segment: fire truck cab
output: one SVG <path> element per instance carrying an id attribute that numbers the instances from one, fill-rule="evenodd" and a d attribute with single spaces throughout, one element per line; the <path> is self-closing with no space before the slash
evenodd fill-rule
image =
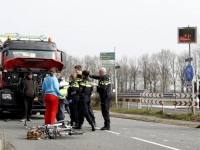
<path id="1" fill-rule="evenodd" d="M 60 73 L 66 66 L 66 53 L 60 50 L 58 50 L 55 43 L 51 41 L 51 38 L 48 38 L 46 41 L 44 36 L 35 36 L 31 39 L 32 36 L 21 36 L 21 40 L 17 34 L 16 36 L 17 39 L 11 39 L 11 35 L 4 35 L 4 37 L 7 36 L 7 40 L 5 40 L 0 48 L 0 112 L 2 115 L 4 111 L 15 112 L 21 113 L 23 100 L 20 88 L 20 83 L 26 76 L 29 71 L 33 71 L 33 77 L 37 84 L 37 93 L 34 99 L 33 110 L 33 114 L 39 112 L 44 115 L 45 111 L 45 107 L 43 99 L 42 90 L 42 84 L 45 77 L 49 75 L 49 69 L 52 67 L 56 67 Z"/>

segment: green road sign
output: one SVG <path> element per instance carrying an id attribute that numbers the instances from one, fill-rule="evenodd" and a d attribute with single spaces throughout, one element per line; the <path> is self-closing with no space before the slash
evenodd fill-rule
<path id="1" fill-rule="evenodd" d="M 115 60 L 115 52 L 103 52 L 101 53 L 100 54 L 100 60 Z"/>
<path id="2" fill-rule="evenodd" d="M 114 64 L 102 64 L 102 67 L 114 67 Z"/>

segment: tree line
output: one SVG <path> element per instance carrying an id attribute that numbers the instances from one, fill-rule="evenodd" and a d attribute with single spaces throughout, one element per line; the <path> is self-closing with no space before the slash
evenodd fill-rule
<path id="1" fill-rule="evenodd" d="M 141 55 L 139 58 L 134 57 L 128 58 L 128 56 L 124 56 L 120 59 L 116 61 L 116 66 L 120 66 L 120 68 L 116 70 L 116 74 L 118 90 L 119 93 L 127 93 L 132 92 L 136 90 L 141 90 L 145 89 L 151 92 L 157 93 L 158 92 L 166 93 L 181 92 L 185 92 L 186 88 L 185 87 L 185 82 L 184 71 L 186 64 L 185 59 L 189 57 L 189 51 L 184 51 L 180 53 L 176 53 L 167 49 L 162 49 L 159 52 L 151 54 L 152 55 L 146 54 Z M 74 65 L 81 65 L 84 70 L 89 70 L 93 74 L 98 74 L 98 69 L 104 64 L 114 64 L 114 61 L 108 60 L 100 60 L 100 56 L 90 56 L 88 55 L 82 58 L 75 57 L 67 53 L 67 66 L 61 73 L 67 80 L 71 73 L 74 73 Z M 196 46 L 192 50 L 192 55 L 193 59 L 192 64 L 196 73 L 198 74 L 198 69 L 200 65 L 200 52 Z M 111 79 L 113 90 L 115 87 L 114 80 L 114 76 L 115 69 L 114 71 L 114 66 L 104 67 L 107 69 L 107 73 Z"/>

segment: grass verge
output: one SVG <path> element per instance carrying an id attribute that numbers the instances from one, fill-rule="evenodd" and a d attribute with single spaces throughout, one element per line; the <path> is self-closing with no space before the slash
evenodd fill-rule
<path id="1" fill-rule="evenodd" d="M 113 112 L 125 114 L 131 114 L 147 116 L 154 116 L 159 118 L 168 119 L 172 119 L 186 121 L 200 122 L 200 114 L 195 115 L 191 113 L 185 114 L 170 114 L 164 113 L 161 111 L 145 110 L 137 110 L 133 109 L 119 108 L 110 108 L 110 111 Z M 94 110 L 100 110 L 100 107 L 93 107 Z"/>

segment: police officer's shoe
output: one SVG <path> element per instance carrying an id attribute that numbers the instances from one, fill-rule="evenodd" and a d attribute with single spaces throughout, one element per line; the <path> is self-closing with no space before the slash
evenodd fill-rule
<path id="1" fill-rule="evenodd" d="M 101 130 L 110 130 L 110 127 L 107 127 L 105 126 L 100 129 Z"/>
<path id="2" fill-rule="evenodd" d="M 76 130 L 79 126 L 79 123 L 75 123 L 74 129 L 75 128 Z"/>
<path id="3" fill-rule="evenodd" d="M 75 129 L 82 129 L 82 124 L 78 124 L 77 128 L 76 126 Z"/>
<path id="4" fill-rule="evenodd" d="M 97 130 L 95 129 L 95 125 L 93 124 L 91 124 L 92 128 L 92 132 L 93 131 Z"/>

